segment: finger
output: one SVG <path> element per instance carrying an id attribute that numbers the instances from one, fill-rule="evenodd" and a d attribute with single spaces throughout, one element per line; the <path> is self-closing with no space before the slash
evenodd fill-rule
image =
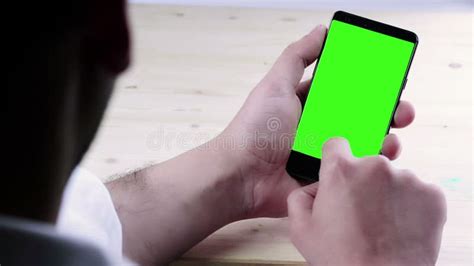
<path id="1" fill-rule="evenodd" d="M 400 142 L 398 138 L 395 134 L 390 134 L 385 137 L 382 149 L 382 154 L 391 160 L 394 160 L 399 157 L 399 156 L 401 152 L 401 146 Z"/>
<path id="2" fill-rule="evenodd" d="M 271 86 L 280 89 L 295 89 L 298 85 L 302 77 L 305 68 L 313 62 L 314 62 L 319 55 L 326 33 L 326 26 L 320 25 L 314 29 L 308 34 L 296 42 L 290 45 L 285 49 L 264 79 L 264 82 L 271 84 Z"/>
<path id="3" fill-rule="evenodd" d="M 296 88 L 296 93 L 299 98 L 302 105 L 304 105 L 305 102 L 308 94 L 312 79 L 309 79 L 301 82 L 300 82 Z"/>
<path id="4" fill-rule="evenodd" d="M 352 154 L 350 146 L 347 140 L 343 138 L 337 137 L 338 138 L 334 138 L 327 140 L 323 146 L 322 159 L 331 161 L 332 160 L 336 160 L 341 157 L 344 158 L 352 158 Z"/>
<path id="5" fill-rule="evenodd" d="M 287 200 L 288 206 L 288 214 L 290 219 L 290 223 L 300 222 L 308 220 L 311 218 L 313 202 L 318 190 L 318 183 L 314 183 L 307 186 L 299 188 L 295 190 L 289 195 Z"/>
<path id="6" fill-rule="evenodd" d="M 407 126 L 412 123 L 415 117 L 415 111 L 414 106 L 410 103 L 406 101 L 400 101 L 394 116 L 394 118 L 391 126 L 394 128 L 402 128 Z"/>
<path id="7" fill-rule="evenodd" d="M 314 198 L 316 197 L 318 191 L 319 185 L 318 183 L 313 183 L 300 188 L 304 191 L 304 192 Z"/>

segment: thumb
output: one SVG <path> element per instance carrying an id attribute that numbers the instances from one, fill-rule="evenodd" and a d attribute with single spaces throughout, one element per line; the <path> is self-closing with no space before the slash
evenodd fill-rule
<path id="1" fill-rule="evenodd" d="M 292 228 L 296 227 L 298 228 L 305 225 L 305 223 L 309 222 L 311 218 L 313 205 L 318 189 L 318 183 L 314 183 L 307 186 L 302 187 L 295 190 L 289 195 L 287 200 L 288 206 L 288 212 L 290 223 Z"/>
<path id="2" fill-rule="evenodd" d="M 292 91 L 297 87 L 303 75 L 305 68 L 315 61 L 319 55 L 326 36 L 326 27 L 321 25 L 314 29 L 308 34 L 299 40 L 288 46 L 282 53 L 266 76 L 263 81 L 265 83 L 271 84 L 271 86 L 285 89 L 290 87 Z"/>

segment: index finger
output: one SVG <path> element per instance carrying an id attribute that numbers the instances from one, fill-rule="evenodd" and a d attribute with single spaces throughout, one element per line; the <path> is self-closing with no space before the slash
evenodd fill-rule
<path id="1" fill-rule="evenodd" d="M 344 169 L 351 164 L 352 159 L 353 159 L 351 150 L 349 144 L 347 140 L 343 138 L 333 138 L 327 141 L 326 141 L 323 147 L 322 155 L 319 174 L 319 180 L 321 184 L 326 183 L 327 178 L 331 178 L 334 173 L 334 169 Z"/>
<path id="2" fill-rule="evenodd" d="M 352 152 L 350 146 L 348 142 L 345 138 L 337 137 L 338 138 L 334 138 L 330 139 L 324 143 L 323 148 L 322 156 L 322 160 L 326 160 L 335 161 L 340 158 L 344 158 L 347 159 L 352 158 Z"/>
<path id="3" fill-rule="evenodd" d="M 273 86 L 277 86 L 280 88 L 290 88 L 294 90 L 298 85 L 304 73 L 305 68 L 316 60 L 320 53 L 326 34 L 326 27 L 322 25 L 319 25 L 308 34 L 299 40 L 288 46 L 282 53 L 264 79 L 264 82 L 268 82 Z"/>

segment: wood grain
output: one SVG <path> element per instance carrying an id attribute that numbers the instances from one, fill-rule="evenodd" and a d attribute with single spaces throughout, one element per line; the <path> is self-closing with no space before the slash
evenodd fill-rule
<path id="1" fill-rule="evenodd" d="M 286 45 L 302 36 L 319 23 L 327 24 L 334 10 L 304 11 L 284 10 L 143 5 L 130 5 L 130 16 L 134 41 L 133 50 L 134 58 L 132 67 L 119 80 L 109 108 L 94 144 L 82 165 L 104 179 L 114 174 L 155 162 L 163 161 L 204 142 L 220 132 L 238 110 L 249 92 L 266 72 Z M 415 10 L 384 11 L 350 10 L 355 13 L 416 31 L 421 39 L 403 98 L 415 104 L 417 111 L 416 121 L 410 128 L 392 131 L 399 135 L 404 145 L 403 153 L 396 166 L 413 169 L 423 180 L 435 183 L 442 187 L 448 198 L 448 218 L 439 259 L 439 265 L 473 265 L 472 222 L 473 199 L 472 194 L 472 122 L 472 9 L 467 11 Z M 218 231 L 184 255 L 177 265 L 208 265 L 273 264 L 296 265 L 304 264 L 303 259 L 290 243 L 285 219 L 256 219 L 232 224 Z M 304 76 L 310 76 L 312 66 Z"/>

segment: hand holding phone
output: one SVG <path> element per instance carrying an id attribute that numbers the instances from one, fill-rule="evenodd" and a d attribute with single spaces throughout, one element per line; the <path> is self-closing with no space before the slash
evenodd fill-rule
<path id="1" fill-rule="evenodd" d="M 412 32 L 367 19 L 344 12 L 338 10 L 333 18 L 319 59 L 315 68 L 314 75 L 309 92 L 296 133 L 292 151 L 287 164 L 287 172 L 295 178 L 317 182 L 323 143 L 333 137 L 343 137 L 348 140 L 356 157 L 360 157 L 381 154 L 383 141 L 389 130 L 402 91 L 405 85 L 408 72 L 418 41 L 417 36 Z"/>
<path id="2" fill-rule="evenodd" d="M 302 106 L 308 92 L 310 83 L 306 80 L 301 80 L 306 67 L 314 62 L 319 56 L 326 34 L 326 27 L 320 25 L 304 36 L 287 46 L 266 75 L 251 92 L 241 109 L 224 131 L 214 141 L 218 143 L 224 143 L 221 147 L 243 147 L 238 149 L 217 149 L 230 154 L 221 157 L 225 158 L 231 157 L 232 161 L 223 168 L 228 170 L 239 169 L 235 173 L 238 184 L 233 185 L 234 189 L 240 191 L 244 199 L 235 205 L 247 207 L 245 218 L 266 217 L 278 217 L 287 216 L 287 204 L 286 200 L 290 192 L 300 187 L 299 182 L 289 176 L 285 168 L 290 153 L 294 135 L 301 114 Z M 394 119 L 393 127 L 402 128 L 407 127 L 413 121 L 414 111 L 410 103 L 401 101 L 398 107 Z M 383 146 L 383 154 L 391 159 L 395 159 L 401 146 L 395 134 L 386 136 Z M 258 139 L 254 136 L 264 136 Z M 248 135 L 250 138 L 241 138 Z"/>

